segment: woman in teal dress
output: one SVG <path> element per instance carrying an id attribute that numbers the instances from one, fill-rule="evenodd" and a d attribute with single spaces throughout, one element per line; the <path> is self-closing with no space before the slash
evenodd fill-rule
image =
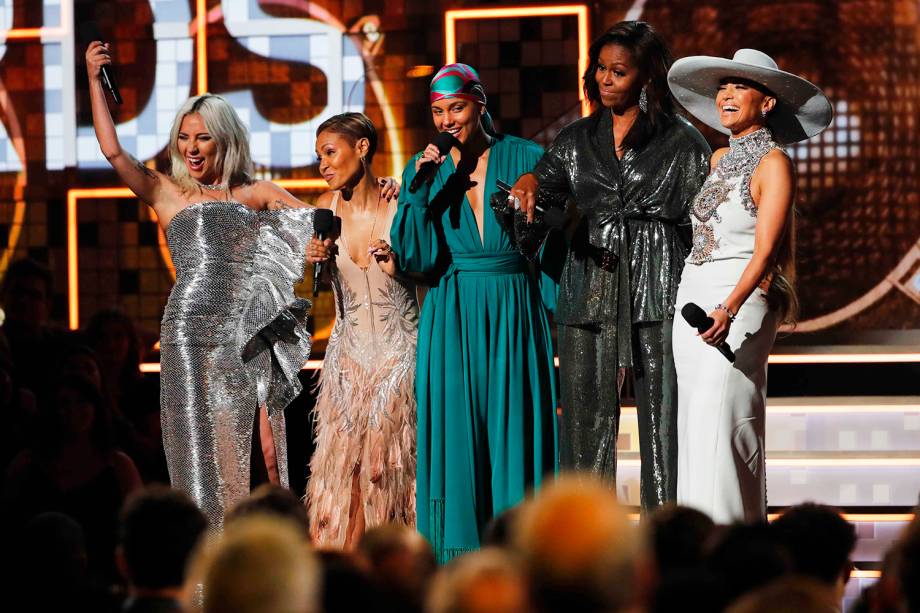
<path id="1" fill-rule="evenodd" d="M 432 286 L 424 301 L 419 324 L 416 383 L 418 413 L 417 520 L 419 531 L 431 541 L 440 563 L 479 547 L 481 533 L 489 519 L 521 501 L 529 489 L 537 487 L 556 470 L 555 386 L 549 326 L 538 285 L 528 265 L 487 205 L 499 179 L 509 184 L 534 167 L 543 152 L 537 144 L 519 138 L 494 134 L 485 105 L 485 95 L 475 70 L 461 63 L 444 66 L 432 79 L 431 108 L 436 130 L 453 134 L 461 145 L 442 157 L 432 144 L 410 161 L 404 172 L 398 209 L 391 230 L 391 244 L 403 271 L 426 274 Z M 411 194 L 409 188 L 422 162 L 443 162 L 432 181 Z"/>

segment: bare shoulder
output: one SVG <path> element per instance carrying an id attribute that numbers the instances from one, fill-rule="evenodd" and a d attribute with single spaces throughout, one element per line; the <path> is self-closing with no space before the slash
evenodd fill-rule
<path id="1" fill-rule="evenodd" d="M 323 208 L 327 209 L 331 208 L 336 192 L 331 190 L 325 192 L 319 196 L 315 202 L 316 208 Z"/>
<path id="2" fill-rule="evenodd" d="M 264 208 L 273 210 L 289 208 L 308 208 L 313 206 L 298 199 L 285 189 L 271 181 L 261 180 L 255 182 L 249 186 L 250 193 L 253 195 L 253 200 L 257 202 Z"/>
<path id="3" fill-rule="evenodd" d="M 783 149 L 775 148 L 762 157 L 759 168 L 770 169 L 774 171 L 782 171 L 791 173 L 794 167 L 790 157 Z"/>
<path id="4" fill-rule="evenodd" d="M 723 147 L 718 149 L 713 152 L 710 158 L 710 170 L 713 170 L 716 166 L 721 158 L 729 151 L 729 147 Z"/>
<path id="5" fill-rule="evenodd" d="M 111 466 L 114 471 L 123 491 L 128 492 L 140 486 L 141 481 L 137 467 L 131 458 L 126 454 L 119 450 L 113 450 L 109 456 L 109 461 Z"/>

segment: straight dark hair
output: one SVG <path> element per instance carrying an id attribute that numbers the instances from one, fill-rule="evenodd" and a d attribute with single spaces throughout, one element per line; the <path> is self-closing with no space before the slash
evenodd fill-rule
<path id="1" fill-rule="evenodd" d="M 623 21 L 616 24 L 592 42 L 589 51 L 589 64 L 583 76 L 583 86 L 586 97 L 598 108 L 601 104 L 600 92 L 595 78 L 601 50 L 611 44 L 623 47 L 631 53 L 640 71 L 640 79 L 645 84 L 647 107 L 625 138 L 623 144 L 628 148 L 640 148 L 656 133 L 673 119 L 675 108 L 674 100 L 667 82 L 667 73 L 674 59 L 663 39 L 648 23 L 640 21 Z"/>

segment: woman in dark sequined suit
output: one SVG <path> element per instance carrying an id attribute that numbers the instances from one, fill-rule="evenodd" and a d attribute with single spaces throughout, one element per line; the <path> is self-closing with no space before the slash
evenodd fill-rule
<path id="1" fill-rule="evenodd" d="M 165 234 L 176 271 L 176 281 L 165 309 L 161 329 L 161 420 L 168 467 L 173 486 L 189 494 L 204 510 L 213 529 L 220 530 L 225 512 L 249 493 L 253 428 L 258 423 L 266 467 L 272 480 L 287 484 L 283 408 L 300 392 L 298 373 L 310 351 L 311 339 L 305 327 L 309 302 L 295 298 L 292 285 L 302 276 L 307 241 L 313 234 L 313 211 L 273 182 L 253 180 L 246 129 L 232 108 L 223 98 L 207 94 L 189 99 L 178 111 L 170 136 L 171 176 L 149 168 L 121 148 L 100 80 L 100 68 L 112 62 L 108 45 L 93 41 L 86 53 L 94 126 L 101 149 L 122 180 L 154 211 Z"/>
<path id="2" fill-rule="evenodd" d="M 642 466 L 641 501 L 643 509 L 651 509 L 676 497 L 677 423 L 676 379 L 670 340 L 675 295 L 684 259 L 689 249 L 689 204 L 707 175 L 710 149 L 700 133 L 675 112 L 666 77 L 672 58 L 662 39 L 644 22 L 620 22 L 596 40 L 589 49 L 590 64 L 584 75 L 584 92 L 598 110 L 562 130 L 533 172 L 522 176 L 511 191 L 530 215 L 536 193 L 553 200 L 574 199 L 579 219 L 574 224 L 561 275 L 556 313 L 561 380 L 560 467 L 575 470 L 590 470 L 616 482 L 616 443 L 620 417 L 618 374 L 621 368 L 632 367 L 635 376 Z"/>

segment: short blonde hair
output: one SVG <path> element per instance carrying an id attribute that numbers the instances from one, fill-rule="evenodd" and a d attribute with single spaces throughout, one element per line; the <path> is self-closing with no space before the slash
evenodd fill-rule
<path id="1" fill-rule="evenodd" d="M 571 474 L 561 476 L 555 481 L 543 487 L 534 498 L 523 506 L 515 524 L 514 543 L 525 564 L 537 601 L 554 603 L 547 610 L 559 610 L 560 602 L 567 601 L 571 610 L 618 610 L 629 606 L 638 595 L 637 583 L 639 563 L 645 553 L 645 541 L 640 529 L 631 523 L 626 512 L 617 501 L 615 491 L 592 474 Z"/>
<path id="2" fill-rule="evenodd" d="M 312 549 L 305 543 L 301 533 L 289 520 L 263 515 L 254 515 L 229 524 L 222 536 L 205 542 L 194 557 L 187 580 L 187 591 L 202 589 L 204 594 L 188 597 L 200 601 L 192 604 L 191 609 L 201 613 L 222 613 L 228 611 L 239 613 L 314 613 L 320 610 L 320 568 Z"/>
<path id="3" fill-rule="evenodd" d="M 252 183 L 253 170 L 249 144 L 248 131 L 230 103 L 221 96 L 207 93 L 188 99 L 178 111 L 171 127 L 168 149 L 171 163 L 171 176 L 184 191 L 193 191 L 197 184 L 191 176 L 178 148 L 178 137 L 183 119 L 190 114 L 200 114 L 205 126 L 217 145 L 217 171 L 220 176 L 220 183 L 229 187 Z"/>

